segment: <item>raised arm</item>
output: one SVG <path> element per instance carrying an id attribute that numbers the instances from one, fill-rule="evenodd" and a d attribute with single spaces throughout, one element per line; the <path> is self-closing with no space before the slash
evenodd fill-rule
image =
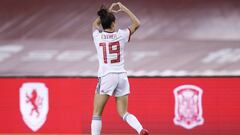
<path id="1" fill-rule="evenodd" d="M 116 3 L 119 5 L 120 10 L 126 13 L 130 18 L 132 23 L 129 27 L 130 31 L 131 29 L 131 34 L 133 34 L 140 26 L 140 22 L 138 18 L 125 6 L 121 3 L 120 2 Z"/>
<path id="2" fill-rule="evenodd" d="M 92 29 L 94 32 L 97 28 L 99 31 L 101 24 L 100 17 L 97 17 L 95 21 L 94 21 L 92 25 Z"/>

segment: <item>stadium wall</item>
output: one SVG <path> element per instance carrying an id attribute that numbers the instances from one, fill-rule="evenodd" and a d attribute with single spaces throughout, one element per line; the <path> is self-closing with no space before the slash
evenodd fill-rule
<path id="1" fill-rule="evenodd" d="M 152 134 L 197 135 L 227 135 L 225 134 L 238 135 L 240 132 L 240 105 L 240 78 L 226 77 L 196 78 L 198 77 L 190 78 L 130 78 L 131 92 L 129 102 L 129 112 L 135 114 L 145 127 L 150 130 Z M 36 78 L 9 78 L 0 78 L 1 89 L 0 92 L 0 134 L 11 133 L 38 133 L 81 134 L 90 133 L 90 127 L 92 111 L 92 105 L 93 97 L 97 82 L 97 78 L 68 78 L 64 77 Z M 203 90 L 202 97 L 196 93 L 197 98 L 189 100 L 187 104 L 192 106 L 198 112 L 195 112 L 196 117 L 190 118 L 197 123 L 194 127 L 187 128 L 181 125 L 176 125 L 173 118 L 176 117 L 176 104 L 181 103 L 176 101 L 174 91 L 177 87 L 193 85 Z M 111 98 L 106 107 L 103 116 L 103 133 L 129 133 L 133 134 L 135 133 L 118 115 L 115 108 L 114 98 Z M 34 109 L 34 104 L 31 104 L 30 100 L 34 95 L 33 90 L 35 89 L 36 105 L 40 115 L 38 115 L 35 109 L 31 115 L 31 109 Z M 202 111 L 202 123 L 198 123 L 198 119 L 200 110 Z M 194 100 L 198 104 L 189 103 Z M 190 89 L 192 88 L 183 88 L 182 90 Z M 25 111 L 20 108 L 25 107 Z M 39 86 L 36 84 L 44 84 Z"/>

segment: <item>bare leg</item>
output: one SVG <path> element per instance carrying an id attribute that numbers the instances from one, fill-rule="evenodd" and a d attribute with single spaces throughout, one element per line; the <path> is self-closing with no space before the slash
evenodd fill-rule
<path id="1" fill-rule="evenodd" d="M 127 113 L 128 105 L 128 95 L 127 95 L 120 97 L 116 97 L 116 102 L 118 114 L 122 117 L 125 116 L 123 115 Z"/>
<path id="2" fill-rule="evenodd" d="M 93 116 L 91 126 L 91 134 L 94 135 L 100 135 L 102 126 L 102 122 L 101 119 L 102 113 L 107 102 L 109 98 L 109 96 L 107 95 L 101 95 L 96 93 L 94 99 L 94 103 Z"/>
<path id="3" fill-rule="evenodd" d="M 109 98 L 109 96 L 107 95 L 101 95 L 96 93 L 94 99 L 94 103 L 93 116 L 101 116 L 104 109 L 105 105 L 107 102 Z"/>

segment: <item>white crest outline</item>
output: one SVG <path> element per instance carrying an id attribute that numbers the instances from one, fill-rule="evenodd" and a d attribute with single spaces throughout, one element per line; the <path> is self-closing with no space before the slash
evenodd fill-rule
<path id="1" fill-rule="evenodd" d="M 193 85 L 183 85 L 179 86 L 174 89 L 175 105 L 174 113 L 175 115 L 173 120 L 175 125 L 181 126 L 186 129 L 191 129 L 197 126 L 203 125 L 204 121 L 203 115 L 202 102 L 202 97 L 203 91 L 200 87 Z M 198 114 L 199 122 L 195 122 L 189 125 L 184 123 L 185 122 L 180 122 L 178 121 L 179 117 L 178 110 L 179 106 L 178 105 L 178 101 L 177 97 L 178 95 L 178 91 L 179 91 L 183 89 L 193 89 L 198 91 L 199 93 L 198 98 L 198 102 L 199 100 L 198 105 L 199 112 Z"/>
<path id="2" fill-rule="evenodd" d="M 25 124 L 34 132 L 38 131 L 44 124 L 46 122 L 48 113 L 49 111 L 49 100 L 48 89 L 44 83 L 38 82 L 27 82 L 22 84 L 19 90 L 19 98 L 20 110 L 22 118 Z M 28 94 L 26 93 L 31 90 L 28 89 L 37 89 L 35 90 L 39 92 L 41 90 L 45 95 L 43 101 L 45 105 L 43 105 L 44 110 L 41 113 L 38 119 L 36 117 L 34 120 L 33 116 L 28 116 L 27 110 L 29 110 L 29 106 L 28 108 L 26 104 L 26 98 L 24 94 Z"/>

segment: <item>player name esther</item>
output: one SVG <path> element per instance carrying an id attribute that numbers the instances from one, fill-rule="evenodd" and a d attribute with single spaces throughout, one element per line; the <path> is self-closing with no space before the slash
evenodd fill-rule
<path id="1" fill-rule="evenodd" d="M 101 39 L 116 39 L 117 37 L 117 35 L 115 34 L 102 34 L 101 37 Z"/>

